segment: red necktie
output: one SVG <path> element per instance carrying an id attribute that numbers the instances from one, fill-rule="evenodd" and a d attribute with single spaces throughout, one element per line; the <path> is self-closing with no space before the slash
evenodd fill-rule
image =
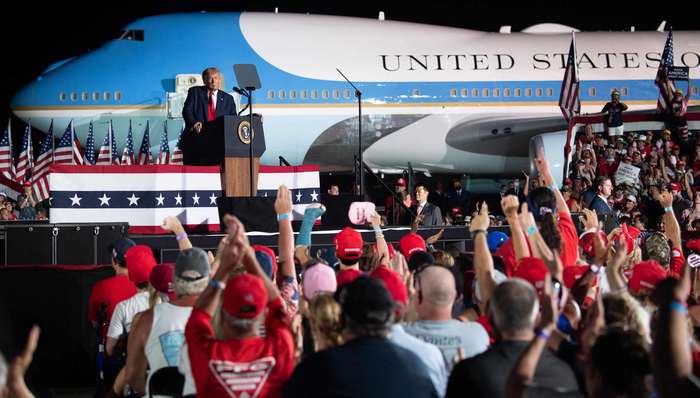
<path id="1" fill-rule="evenodd" d="M 212 92 L 209 97 L 208 110 L 208 121 L 210 121 L 214 120 L 216 116 L 215 117 L 214 97 L 214 92 Z"/>

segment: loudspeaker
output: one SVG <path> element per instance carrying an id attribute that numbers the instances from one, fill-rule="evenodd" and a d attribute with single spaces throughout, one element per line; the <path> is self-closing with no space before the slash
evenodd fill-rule
<path id="1" fill-rule="evenodd" d="M 69 265 L 90 265 L 95 264 L 95 245 L 94 226 L 90 225 L 57 225 L 58 231 L 56 238 L 56 264 Z"/>
<path id="2" fill-rule="evenodd" d="M 5 225 L 5 265 L 45 265 L 54 263 L 54 245 L 53 226 L 49 224 L 37 225 Z"/>
<path id="3" fill-rule="evenodd" d="M 225 232 L 225 225 L 223 221 L 224 214 L 231 214 L 240 219 L 244 226 L 246 231 L 271 232 L 278 232 L 278 226 L 274 206 L 275 198 L 265 197 L 218 197 L 217 202 L 222 232 Z"/>
<path id="4" fill-rule="evenodd" d="M 128 223 L 82 224 L 17 223 L 1 225 L 0 229 L 4 229 L 5 233 L 4 246 L 4 265 L 49 265 L 53 264 L 68 265 L 89 265 L 110 264 L 111 260 L 110 245 L 120 237 L 126 236 L 128 229 Z"/>
<path id="5" fill-rule="evenodd" d="M 95 248 L 96 252 L 96 264 L 110 264 L 112 256 L 112 246 L 114 242 L 123 237 L 127 236 L 128 228 L 128 224 L 111 224 L 109 225 L 103 225 L 95 226 L 96 230 L 95 229 L 96 244 Z"/>

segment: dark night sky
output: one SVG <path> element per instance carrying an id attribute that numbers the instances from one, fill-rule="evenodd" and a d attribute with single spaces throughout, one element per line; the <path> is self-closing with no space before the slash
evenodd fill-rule
<path id="1" fill-rule="evenodd" d="M 387 19 L 495 31 L 502 25 L 512 25 L 514 32 L 540 22 L 555 22 L 570 25 L 583 30 L 627 30 L 633 25 L 639 30 L 654 30 L 664 18 L 677 30 L 698 30 L 698 24 L 685 5 L 660 13 L 657 7 L 639 2 L 618 2 L 619 6 L 609 7 L 613 1 L 575 2 L 543 0 L 511 2 L 492 0 L 436 1 L 419 1 L 409 6 L 409 1 L 399 2 L 374 1 L 368 5 L 352 0 L 340 2 L 328 1 L 183 1 L 167 0 L 132 2 L 127 1 L 115 2 L 95 0 L 84 4 L 66 1 L 41 4 L 25 0 L 2 6 L 3 22 L 0 26 L 4 63 L 4 70 L 0 78 L 0 122 L 9 116 L 9 102 L 15 90 L 32 80 L 52 62 L 85 53 L 117 35 L 121 27 L 134 20 L 145 16 L 166 13 L 208 11 L 273 11 L 276 6 L 283 12 L 341 15 L 376 18 L 380 10 L 385 11 Z M 633 15 L 629 9 L 649 10 L 643 14 Z M 583 6 L 578 8 L 572 6 L 577 3 Z M 22 129 L 14 128 L 16 134 Z"/>

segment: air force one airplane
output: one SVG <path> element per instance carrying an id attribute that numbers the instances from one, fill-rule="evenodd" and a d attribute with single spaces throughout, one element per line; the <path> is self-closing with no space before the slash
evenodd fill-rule
<path id="1" fill-rule="evenodd" d="M 566 127 L 557 104 L 573 28 L 551 24 L 537 25 L 514 34 L 506 27 L 495 33 L 401 22 L 330 16 L 246 12 L 181 14 L 147 17 L 127 25 L 119 36 L 96 50 L 55 63 L 15 95 L 10 106 L 18 117 L 45 131 L 53 118 L 57 136 L 72 118 L 84 144 L 89 121 L 106 125 L 113 119 L 119 145 L 124 145 L 130 119 L 134 124 L 134 143 L 139 144 L 147 119 L 156 142 L 163 120 L 168 123 L 172 148 L 182 125 L 181 111 L 188 88 L 201 83 L 201 71 L 210 65 L 221 68 L 226 91 L 236 84 L 231 65 L 248 62 L 257 66 L 263 87 L 254 94 L 254 109 L 264 115 L 267 147 L 262 163 L 275 164 L 280 154 L 293 164 L 320 164 L 322 171 L 349 170 L 357 147 L 357 106 L 353 91 L 335 69 L 339 68 L 362 90 L 364 160 L 374 169 L 389 172 L 405 169 L 409 160 L 417 171 L 495 175 L 517 173 L 529 165 L 529 139 L 548 132 L 546 144 L 563 146 Z M 654 80 L 667 33 L 658 32 L 584 32 L 576 35 L 583 112 L 598 112 L 616 88 L 632 110 L 654 109 L 658 93 Z M 674 32 L 675 65 L 689 66 L 692 78 L 700 64 L 700 31 Z M 698 80 L 691 80 L 691 96 L 698 96 Z M 241 98 L 233 92 L 239 110 Z"/>

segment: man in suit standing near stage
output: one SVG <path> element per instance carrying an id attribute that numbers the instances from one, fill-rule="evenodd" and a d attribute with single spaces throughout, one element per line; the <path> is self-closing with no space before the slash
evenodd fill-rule
<path id="1" fill-rule="evenodd" d="M 218 137 L 205 130 L 205 125 L 220 116 L 236 114 L 236 107 L 233 97 L 220 89 L 221 76 L 218 68 L 210 67 L 204 70 L 202 74 L 204 86 L 195 86 L 190 88 L 184 104 L 182 114 L 185 121 L 185 129 L 180 144 L 180 148 L 183 152 L 183 160 L 185 164 L 195 164 L 199 165 L 212 164 L 219 164 L 223 153 L 222 137 Z"/>
<path id="2" fill-rule="evenodd" d="M 414 209 L 417 216 L 422 217 L 422 219 L 418 226 L 439 226 L 444 224 L 440 208 L 431 203 L 428 202 L 429 191 L 425 185 L 420 185 L 420 184 L 415 187 L 415 195 L 417 203 L 416 207 Z"/>
<path id="3" fill-rule="evenodd" d="M 461 210 L 461 214 L 467 215 L 470 214 L 470 193 L 465 189 L 463 189 L 461 180 L 457 178 L 452 180 L 452 190 L 448 192 L 446 197 L 447 207 L 449 209 L 459 208 Z"/>

